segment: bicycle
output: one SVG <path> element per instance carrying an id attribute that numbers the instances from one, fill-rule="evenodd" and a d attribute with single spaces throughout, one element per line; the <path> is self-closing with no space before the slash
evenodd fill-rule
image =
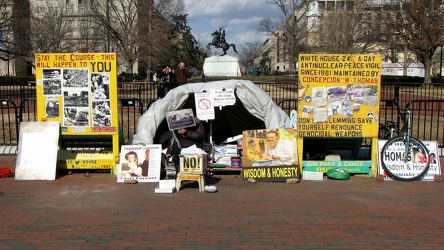
<path id="1" fill-rule="evenodd" d="M 389 138 L 382 148 L 380 155 L 380 161 L 385 174 L 392 178 L 397 180 L 410 181 L 422 179 L 429 169 L 430 165 L 429 154 L 428 150 L 422 142 L 411 136 L 411 113 L 406 105 L 401 114 L 401 120 L 403 120 L 403 126 L 398 132 L 395 124 L 388 130 L 392 136 L 396 131 L 399 135 Z"/>
<path id="2" fill-rule="evenodd" d="M 386 123 L 384 124 L 380 124 L 379 127 L 379 139 L 384 139 L 388 140 L 400 134 L 400 130 L 397 127 L 397 123 L 393 121 L 386 121 Z"/>

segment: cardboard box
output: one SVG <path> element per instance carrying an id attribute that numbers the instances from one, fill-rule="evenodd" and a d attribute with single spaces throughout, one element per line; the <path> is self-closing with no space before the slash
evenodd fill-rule
<path id="1" fill-rule="evenodd" d="M 180 158 L 180 173 L 193 173 L 197 174 L 198 173 L 200 174 L 205 172 L 207 168 L 207 156 L 206 154 L 204 155 L 181 155 Z"/>

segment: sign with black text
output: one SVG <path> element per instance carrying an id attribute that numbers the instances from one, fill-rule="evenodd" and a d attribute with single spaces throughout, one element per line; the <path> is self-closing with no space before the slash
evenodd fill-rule
<path id="1" fill-rule="evenodd" d="M 421 180 L 424 181 L 433 181 L 435 175 L 441 175 L 441 168 L 440 164 L 439 157 L 438 143 L 435 141 L 422 141 L 423 143 L 426 147 L 429 152 L 429 158 L 430 164 L 429 169 Z M 380 154 L 384 145 L 387 141 L 388 140 L 378 140 L 378 173 L 384 176 L 384 180 L 392 180 L 384 171 L 382 167 L 380 156 Z M 398 150 L 394 148 L 392 149 L 398 152 L 403 149 Z"/>
<path id="2" fill-rule="evenodd" d="M 153 145 L 148 145 L 144 146 L 140 145 L 123 145 L 121 148 L 120 163 L 117 170 L 117 182 L 123 182 L 126 180 L 136 180 L 139 182 L 157 182 L 160 180 L 161 160 L 161 145 L 155 144 Z"/>

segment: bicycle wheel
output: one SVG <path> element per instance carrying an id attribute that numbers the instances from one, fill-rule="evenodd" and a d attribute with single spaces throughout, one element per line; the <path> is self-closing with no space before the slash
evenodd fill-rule
<path id="1" fill-rule="evenodd" d="M 423 143 L 415 138 L 410 137 L 410 146 L 411 152 L 410 157 L 406 157 L 406 146 L 402 135 L 391 139 L 384 144 L 380 154 L 380 161 L 385 174 L 394 179 L 407 181 L 420 180 L 425 175 L 428 170 L 430 165 L 429 158 L 429 154 L 427 149 Z"/>

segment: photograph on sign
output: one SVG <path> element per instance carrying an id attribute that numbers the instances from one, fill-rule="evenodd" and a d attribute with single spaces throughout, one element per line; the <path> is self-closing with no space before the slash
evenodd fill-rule
<path id="1" fill-rule="evenodd" d="M 90 112 L 89 105 L 90 107 L 89 92 L 89 83 L 88 76 L 89 72 L 88 69 L 62 69 L 63 78 L 62 89 L 63 101 L 64 113 L 63 111 L 64 117 L 62 126 L 68 126 L 66 127 L 74 126 L 78 127 L 79 126 L 90 127 Z"/>
<path id="2" fill-rule="evenodd" d="M 108 100 L 104 101 L 94 101 L 92 102 L 93 110 L 92 112 L 93 116 L 93 126 L 96 127 L 110 127 L 112 123 L 111 122 L 112 117 L 111 119 L 110 101 Z"/>
<path id="3" fill-rule="evenodd" d="M 95 73 L 91 74 L 91 87 L 92 99 L 94 100 L 101 99 L 101 100 L 105 99 L 109 99 L 110 93 L 110 81 L 109 74 L 108 72 L 106 73 Z"/>
<path id="4" fill-rule="evenodd" d="M 138 145 L 125 145 L 121 147 L 120 163 L 117 169 L 117 182 L 123 182 L 126 180 L 136 180 L 139 182 L 158 182 L 160 178 L 161 162 L 161 145 L 154 144 L 156 145 L 148 145 L 144 146 Z"/>
<path id="5" fill-rule="evenodd" d="M 275 129 L 248 130 L 243 132 L 243 139 L 242 143 L 243 147 L 243 159 L 242 166 L 246 167 L 253 166 L 271 166 L 294 165 L 298 164 L 296 141 L 296 130 L 289 128 L 286 129 L 281 128 Z"/>
<path id="6" fill-rule="evenodd" d="M 59 110 L 59 103 L 57 99 L 48 99 L 46 102 L 46 117 L 49 118 L 54 118 L 59 116 L 60 115 Z"/>
<path id="7" fill-rule="evenodd" d="M 429 163 L 430 161 L 429 169 L 421 180 L 426 181 L 433 181 L 435 175 L 441 175 L 441 168 L 439 158 L 438 142 L 434 141 L 423 141 L 423 143 L 426 147 L 428 151 L 429 155 Z M 410 171 L 414 171 L 416 165 L 420 165 L 424 161 L 422 152 L 415 152 L 413 148 L 414 156 L 412 159 L 412 167 L 409 169 L 396 163 L 400 160 L 394 160 L 391 165 L 386 167 L 391 167 L 391 171 L 398 174 L 403 175 L 409 175 Z M 384 180 L 392 180 L 384 170 L 382 167 L 381 158 L 381 152 L 387 140 L 378 140 L 378 173 L 384 176 Z M 389 149 L 388 153 L 392 152 L 395 154 L 402 152 L 403 148 L 399 148 L 404 145 L 399 146 L 395 145 Z M 390 164 L 390 161 L 385 162 L 389 164 Z"/>
<path id="8" fill-rule="evenodd" d="M 166 115 L 166 119 L 168 124 L 169 130 L 176 130 L 189 127 L 195 126 L 196 124 L 194 116 L 193 111 L 192 109 L 181 109 L 183 110 L 179 110 L 168 112 Z"/>

